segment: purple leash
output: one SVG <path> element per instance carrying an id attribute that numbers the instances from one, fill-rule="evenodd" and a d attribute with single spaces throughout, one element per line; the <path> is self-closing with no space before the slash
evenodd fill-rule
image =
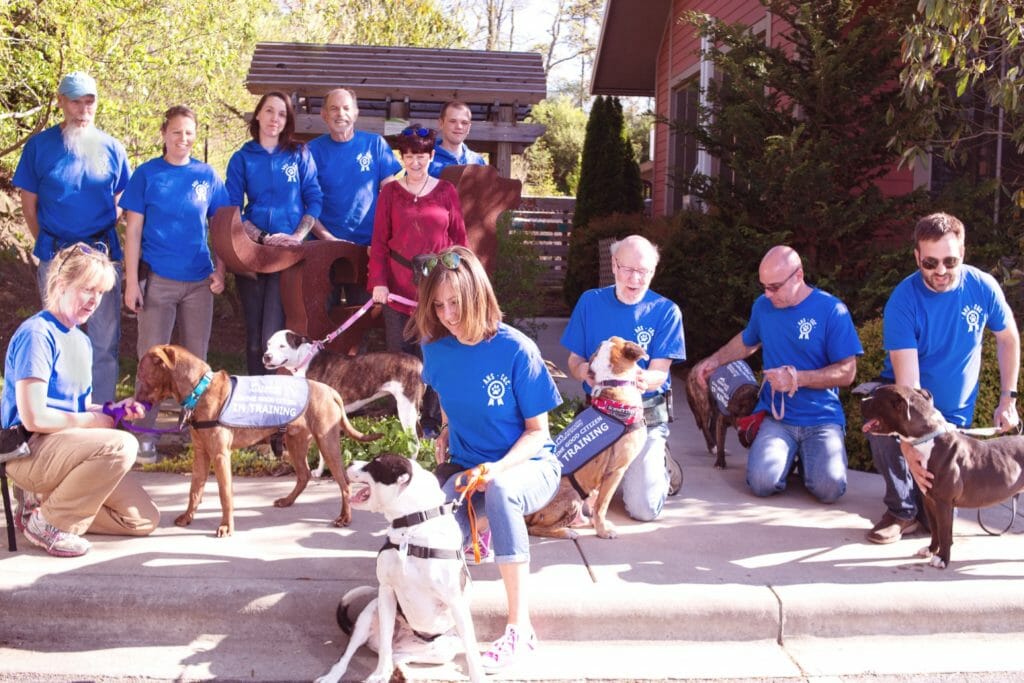
<path id="1" fill-rule="evenodd" d="M 180 433 L 185 425 L 181 422 L 176 429 L 159 429 L 143 427 L 134 425 L 131 421 L 126 420 L 126 416 L 127 412 L 123 405 L 116 405 L 112 402 L 106 402 L 102 408 L 102 412 L 111 417 L 114 421 L 114 428 L 121 426 L 133 433 L 152 434 L 157 435 L 173 433 Z M 152 404 L 146 401 L 137 401 L 146 408 L 147 414 L 152 408 Z"/>

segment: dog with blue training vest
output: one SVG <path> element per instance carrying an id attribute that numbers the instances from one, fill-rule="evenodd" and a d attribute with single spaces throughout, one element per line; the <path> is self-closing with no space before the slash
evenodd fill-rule
<path id="1" fill-rule="evenodd" d="M 182 421 L 190 426 L 194 455 L 191 485 L 187 510 L 174 521 L 177 526 L 190 525 L 201 502 L 212 459 L 219 489 L 222 517 L 216 533 L 218 537 L 229 536 L 234 532 L 232 477 L 230 459 L 231 450 L 257 444 L 284 429 L 284 439 L 296 476 L 296 484 L 289 495 L 274 502 L 275 507 L 289 507 L 307 485 L 311 474 L 306 456 L 311 439 L 315 440 L 341 490 L 342 500 L 340 513 L 333 523 L 337 526 L 346 526 L 350 523 L 349 486 L 342 464 L 340 445 L 341 430 L 357 441 L 366 442 L 381 438 L 379 434 L 363 435 L 348 420 L 342 399 L 335 390 L 319 382 L 286 376 L 233 377 L 224 371 L 213 372 L 209 365 L 182 347 L 174 345 L 158 345 L 149 349 L 138 362 L 135 399 L 155 406 L 166 397 L 173 397 L 183 408 Z"/>

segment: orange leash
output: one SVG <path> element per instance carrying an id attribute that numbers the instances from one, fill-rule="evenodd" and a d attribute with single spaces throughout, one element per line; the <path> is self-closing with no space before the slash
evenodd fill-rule
<path id="1" fill-rule="evenodd" d="M 468 517 L 470 525 L 474 561 L 479 564 L 481 557 L 475 511 L 472 501 L 473 494 L 484 487 L 483 475 L 487 473 L 487 467 L 484 463 L 472 469 L 464 471 L 457 476 L 455 486 L 455 492 L 461 494 L 455 505 L 456 508 L 468 499 Z"/>

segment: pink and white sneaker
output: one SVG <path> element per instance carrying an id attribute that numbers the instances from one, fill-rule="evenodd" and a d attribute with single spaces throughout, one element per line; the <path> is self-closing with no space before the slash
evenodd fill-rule
<path id="1" fill-rule="evenodd" d="M 505 632 L 502 637 L 493 642 L 488 650 L 482 654 L 482 665 L 486 672 L 491 673 L 504 669 L 533 652 L 538 644 L 535 632 L 531 629 L 527 632 L 521 631 L 519 626 L 511 625 L 506 626 Z"/>

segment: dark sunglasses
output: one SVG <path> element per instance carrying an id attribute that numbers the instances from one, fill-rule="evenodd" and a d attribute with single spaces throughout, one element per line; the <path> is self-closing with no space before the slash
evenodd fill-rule
<path id="1" fill-rule="evenodd" d="M 410 136 L 415 135 L 422 138 L 426 138 L 430 136 L 432 130 L 422 127 L 411 127 L 411 126 L 404 129 L 401 133 L 404 136 Z"/>
<path id="2" fill-rule="evenodd" d="M 426 277 L 435 269 L 438 264 L 442 265 L 447 269 L 452 271 L 457 270 L 461 262 L 461 258 L 458 253 L 450 251 L 435 255 L 433 254 L 423 255 L 419 264 L 422 277 Z"/>
<path id="3" fill-rule="evenodd" d="M 798 267 L 785 278 L 781 282 L 761 285 L 764 290 L 769 293 L 774 293 L 781 289 L 800 269 L 800 267 Z"/>
<path id="4" fill-rule="evenodd" d="M 934 270 L 938 267 L 940 260 L 933 257 L 926 257 L 921 259 L 920 265 L 923 270 Z M 947 270 L 951 270 L 959 266 L 961 262 L 961 258 L 951 256 L 941 259 L 941 263 Z"/>

